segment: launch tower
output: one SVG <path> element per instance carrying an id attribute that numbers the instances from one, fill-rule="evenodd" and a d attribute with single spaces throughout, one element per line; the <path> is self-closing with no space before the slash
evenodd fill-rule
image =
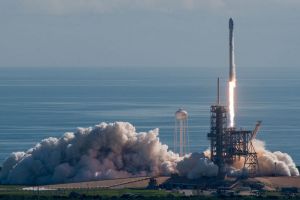
<path id="1" fill-rule="evenodd" d="M 219 83 L 219 78 L 218 80 L 218 88 L 217 86 L 218 94 L 217 103 L 211 106 L 210 110 L 211 114 L 210 120 L 211 122 L 210 131 L 207 136 L 211 143 L 210 150 L 210 157 L 213 162 L 219 167 L 218 174 L 218 178 L 224 178 L 226 175 L 226 167 L 231 165 L 235 162 L 243 158 L 244 162 L 244 169 L 246 169 L 248 176 L 252 177 L 257 175 L 259 171 L 259 167 L 257 157 L 252 141 L 255 137 L 261 125 L 261 121 L 258 121 L 254 130 L 252 131 L 242 129 L 238 130 L 233 126 L 234 112 L 233 104 L 232 100 L 234 96 L 229 97 L 229 107 L 220 104 Z M 236 77 L 234 60 L 233 45 L 233 21 L 230 17 L 229 24 L 229 55 L 230 59 L 229 78 L 229 87 L 231 87 L 230 83 L 234 82 L 233 90 L 235 86 Z M 227 116 L 229 112 L 230 118 L 230 123 L 227 123 Z M 234 91 L 232 94 L 234 95 Z"/>
<path id="2" fill-rule="evenodd" d="M 218 90 L 217 96 L 218 96 L 217 100 L 217 104 L 213 105 L 212 105 L 210 110 L 211 114 L 210 120 L 211 122 L 210 133 L 208 133 L 208 137 L 210 140 L 211 145 L 210 143 L 211 160 L 219 167 L 218 176 L 220 177 L 224 177 L 225 173 L 225 169 L 224 169 L 226 161 L 225 158 L 226 153 L 226 149 L 224 147 L 227 145 L 224 145 L 226 141 L 227 119 L 227 108 L 224 106 L 220 105 L 220 99 L 219 78 L 218 77 L 217 92 Z"/>

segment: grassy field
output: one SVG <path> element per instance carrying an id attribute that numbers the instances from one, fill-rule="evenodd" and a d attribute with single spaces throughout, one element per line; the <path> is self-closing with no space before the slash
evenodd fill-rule
<path id="1" fill-rule="evenodd" d="M 300 196 L 283 196 L 278 192 L 267 192 L 262 196 L 258 197 L 250 196 L 242 197 L 204 196 L 197 196 L 187 197 L 182 195 L 178 193 L 173 192 L 164 190 L 156 190 L 134 189 L 70 189 L 61 190 L 45 191 L 26 191 L 22 190 L 23 186 L 5 186 L 1 185 L 0 188 L 0 200 L 13 200 L 18 200 L 20 199 L 25 200 L 30 199 L 35 200 L 35 199 L 39 200 L 64 199 L 82 199 L 86 200 L 93 199 L 105 200 L 132 199 L 160 200 L 173 199 L 173 200 L 180 199 L 200 200 L 201 199 L 206 200 L 229 199 L 253 200 L 260 199 L 296 199 L 300 199 Z"/>
<path id="2" fill-rule="evenodd" d="M 124 199 L 141 198 L 143 199 L 149 197 L 150 199 L 156 197 L 154 198 L 173 197 L 178 197 L 182 195 L 176 193 L 172 193 L 168 191 L 162 190 L 156 190 L 134 189 L 77 189 L 45 190 L 34 190 L 36 191 L 28 190 L 22 190 L 23 186 L 0 186 L 0 199 L 96 199 L 116 199 L 120 198 Z"/>

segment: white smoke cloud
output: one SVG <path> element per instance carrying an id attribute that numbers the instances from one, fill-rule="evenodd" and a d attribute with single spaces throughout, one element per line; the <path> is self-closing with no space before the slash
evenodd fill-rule
<path id="1" fill-rule="evenodd" d="M 160 142 L 158 136 L 158 128 L 147 133 L 137 133 L 135 129 L 131 124 L 124 122 L 109 123 L 111 124 L 102 123 L 92 128 L 80 128 L 74 133 L 69 132 L 64 134 L 61 138 L 52 138 L 44 139 L 34 147 L 25 152 L 20 152 L 12 153 L 10 157 L 4 162 L 0 177 L 1 183 L 10 184 L 38 184 L 59 183 L 85 181 L 142 176 L 169 175 L 172 173 L 178 173 L 183 176 L 193 179 L 203 176 L 215 176 L 217 171 L 217 167 L 200 153 L 194 153 L 182 158 L 170 151 L 168 151 L 168 147 Z"/>
<path id="2" fill-rule="evenodd" d="M 60 139 L 52 138 L 44 139 L 33 148 L 25 152 L 12 153 L 10 157 L 4 162 L 0 177 L 1 183 L 20 184 L 38 184 L 70 182 L 94 180 L 118 178 L 136 176 L 167 175 L 176 172 L 176 164 L 180 159 L 178 155 L 168 150 L 168 147 L 160 142 L 158 137 L 158 130 L 153 130 L 146 133 L 136 133 L 135 129 L 131 124 L 123 122 L 118 122 L 109 124 L 103 123 L 92 128 L 80 128 L 74 133 L 65 133 Z"/>
<path id="3" fill-rule="evenodd" d="M 55 138 L 51 137 L 43 140 L 34 147 L 25 152 L 20 152 L 12 153 L 8 159 L 4 162 L 2 170 L 0 173 L 0 182 L 7 184 L 43 184 L 73 182 L 120 178 L 139 176 L 169 175 L 173 173 L 178 173 L 191 179 L 198 178 L 204 176 L 208 177 L 217 175 L 218 167 L 206 158 L 203 154 L 195 153 L 181 157 L 171 151 L 168 151 L 168 147 L 160 142 L 158 136 L 158 129 L 147 132 L 137 133 L 135 129 L 131 124 L 124 122 L 109 123 L 111 124 L 103 123 L 92 128 L 79 128 L 75 133 L 67 132 L 60 138 Z"/>
<path id="4" fill-rule="evenodd" d="M 272 152 L 266 149 L 265 147 L 265 143 L 262 141 L 255 139 L 254 138 L 253 143 L 254 147 L 257 154 L 258 160 L 258 169 L 259 167 L 258 175 L 263 176 L 299 176 L 299 172 L 293 160 L 287 153 L 283 153 L 279 151 Z M 243 172 L 244 163 L 244 159 L 242 157 L 241 159 L 237 161 L 232 165 L 234 166 L 229 166 L 228 171 L 229 174 L 234 176 L 238 176 L 242 174 Z"/>
<path id="5" fill-rule="evenodd" d="M 287 153 L 283 153 L 279 151 L 271 152 L 265 149 L 265 143 L 259 140 L 254 140 L 254 144 L 256 151 L 258 155 L 259 168 L 261 175 L 267 176 L 271 175 L 282 176 L 299 176 L 299 172 L 293 160 Z"/>
<path id="6" fill-rule="evenodd" d="M 190 179 L 196 179 L 202 177 L 212 177 L 217 176 L 218 171 L 218 167 L 212 162 L 203 154 L 197 153 L 193 153 L 189 155 L 188 155 L 181 161 L 177 164 L 177 169 L 180 176 L 184 176 Z"/>

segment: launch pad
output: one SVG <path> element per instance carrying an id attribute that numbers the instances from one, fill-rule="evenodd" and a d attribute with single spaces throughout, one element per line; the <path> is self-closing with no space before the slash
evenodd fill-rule
<path id="1" fill-rule="evenodd" d="M 210 158 L 218 167 L 218 177 L 223 178 L 226 176 L 227 168 L 237 162 L 244 162 L 244 168 L 245 175 L 253 177 L 259 174 L 259 166 L 256 152 L 252 143 L 252 141 L 255 137 L 262 121 L 258 121 L 254 130 L 252 131 L 240 129 L 241 130 L 236 129 L 234 121 L 235 113 L 235 104 L 234 100 L 235 98 L 236 76 L 236 67 L 234 61 L 234 51 L 233 32 L 234 26 L 233 21 L 230 17 L 229 22 L 229 62 L 228 107 L 220 104 L 220 94 L 219 79 L 218 77 L 217 98 L 217 103 L 210 108 L 210 131 L 207 136 L 210 141 Z"/>
<path id="2" fill-rule="evenodd" d="M 243 158 L 244 162 L 244 167 L 247 171 L 247 175 L 251 177 L 258 175 L 259 171 L 258 159 L 252 141 L 256 134 L 259 128 L 261 122 L 259 121 L 257 122 L 256 127 L 254 131 L 244 130 L 237 130 L 231 127 L 227 127 L 227 109 L 225 106 L 217 104 L 211 106 L 211 115 L 210 120 L 211 124 L 210 131 L 207 135 L 210 141 L 210 152 L 211 160 L 219 167 L 218 176 L 220 178 L 224 178 L 226 174 L 226 167 L 233 164 L 234 162 L 239 161 Z"/>

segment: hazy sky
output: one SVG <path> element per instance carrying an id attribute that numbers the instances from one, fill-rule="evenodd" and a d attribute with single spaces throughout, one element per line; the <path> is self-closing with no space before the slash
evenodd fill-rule
<path id="1" fill-rule="evenodd" d="M 224 66 L 228 64 L 228 18 L 233 16 L 235 23 L 236 65 L 256 67 L 300 66 L 300 0 L 294 0 L 155 0 L 0 0 L 0 67 L 18 67 L 29 66 L 33 67 L 92 66 L 106 67 L 125 66 L 157 67 L 162 66 Z"/>

